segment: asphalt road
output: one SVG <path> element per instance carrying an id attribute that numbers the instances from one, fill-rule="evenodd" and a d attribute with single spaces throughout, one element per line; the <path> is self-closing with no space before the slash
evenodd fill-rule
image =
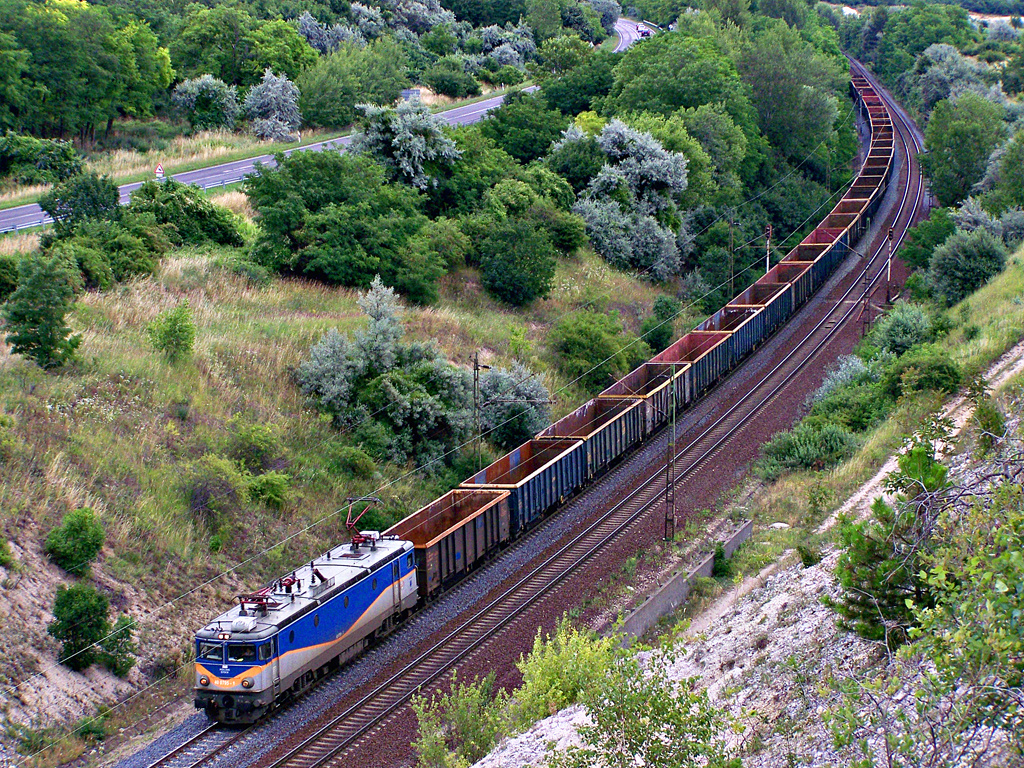
<path id="1" fill-rule="evenodd" d="M 179 182 L 196 185 L 204 189 L 223 186 L 241 181 L 247 175 L 252 173 L 257 162 L 270 166 L 274 165 L 273 154 L 256 157 L 217 165 L 169 176 Z M 50 219 L 37 204 L 33 203 L 0 211 L 0 233 L 51 223 Z M 501 105 L 505 96 L 499 96 L 459 107 L 440 113 L 441 117 L 451 125 L 463 125 L 478 122 L 491 110 Z M 640 39 L 637 24 L 620 18 L 615 26 L 619 41 L 614 51 L 622 51 Z M 318 151 L 328 148 L 332 149 L 341 148 L 351 143 L 353 135 L 285 151 L 286 156 L 295 151 Z M 132 193 L 141 186 L 142 182 L 119 186 L 121 204 L 127 203 Z M 537 88 L 533 86 L 525 90 L 532 92 Z"/>

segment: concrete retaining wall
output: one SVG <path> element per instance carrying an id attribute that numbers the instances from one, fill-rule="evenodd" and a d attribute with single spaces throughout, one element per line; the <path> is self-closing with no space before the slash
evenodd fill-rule
<path id="1" fill-rule="evenodd" d="M 619 630 L 625 637 L 624 642 L 630 642 L 632 638 L 640 637 L 650 630 L 662 617 L 677 610 L 686 600 L 696 579 L 700 577 L 711 577 L 714 559 L 713 554 L 706 556 L 692 571 L 674 574 L 668 582 L 651 595 L 625 619 Z M 753 520 L 747 520 L 722 546 L 727 558 L 732 556 L 735 551 L 752 534 Z"/>

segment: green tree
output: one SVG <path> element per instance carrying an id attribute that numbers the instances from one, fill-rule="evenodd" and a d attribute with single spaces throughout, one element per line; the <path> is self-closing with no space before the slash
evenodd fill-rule
<path id="1" fill-rule="evenodd" d="M 211 203 L 208 197 L 197 187 L 169 179 L 162 182 L 151 180 L 146 182 L 133 193 L 128 209 L 133 212 L 151 214 L 159 225 L 170 225 L 169 234 L 175 243 L 199 244 L 207 241 L 234 247 L 241 247 L 244 243 L 232 216 L 226 208 Z"/>
<path id="2" fill-rule="evenodd" d="M 363 48 L 347 43 L 329 55 L 322 56 L 314 66 L 304 71 L 296 80 L 300 93 L 299 104 L 305 123 L 313 127 L 342 127 L 352 123 L 358 118 L 357 103 L 392 104 L 399 98 L 400 93 L 409 83 L 405 70 L 408 64 L 408 56 L 392 38 L 381 38 Z"/>
<path id="3" fill-rule="evenodd" d="M 189 121 L 193 130 L 205 130 L 213 128 L 232 128 L 241 110 L 237 98 L 236 86 L 229 85 L 209 74 L 204 74 L 199 77 L 179 83 L 175 88 L 172 95 L 172 102 L 181 115 Z"/>
<path id="4" fill-rule="evenodd" d="M 645 319 L 641 327 L 641 337 L 651 348 L 655 352 L 660 352 L 670 344 L 674 336 L 674 321 L 682 310 L 682 304 L 678 299 L 665 295 L 660 295 L 655 299 L 652 310 L 652 315 Z"/>
<path id="5" fill-rule="evenodd" d="M 457 56 L 447 56 L 439 59 L 425 71 L 422 78 L 424 83 L 436 93 L 454 98 L 461 98 L 480 94 L 480 86 L 475 77 L 471 74 L 465 71 L 462 59 Z"/>
<path id="6" fill-rule="evenodd" d="M 119 677 L 125 677 L 135 664 L 134 656 L 137 652 L 137 647 L 133 638 L 133 633 L 136 623 L 126 615 L 121 615 L 102 641 L 98 661 Z"/>
<path id="7" fill-rule="evenodd" d="M 923 437 L 906 453 L 898 457 L 898 470 L 886 478 L 887 488 L 897 494 L 892 505 L 879 498 L 872 504 L 872 518 L 867 522 L 847 524 L 841 531 L 841 542 L 845 549 L 836 566 L 836 575 L 843 590 L 842 598 L 829 603 L 840 615 L 843 626 L 869 639 L 883 642 L 891 649 L 906 642 L 915 620 L 915 606 L 922 608 L 933 604 L 924 577 L 922 556 L 926 549 L 934 520 L 935 495 L 947 485 L 947 469 L 936 461 L 931 441 Z"/>
<path id="8" fill-rule="evenodd" d="M 708 766 L 720 768 L 730 764 L 727 749 L 720 735 L 726 723 L 725 713 L 711 703 L 706 693 L 692 681 L 673 682 L 667 673 L 673 658 L 654 654 L 644 666 L 633 652 L 626 652 L 597 681 L 586 700 L 586 708 L 592 722 L 579 727 L 582 744 L 568 747 L 564 753 L 549 753 L 549 763 L 557 768 L 588 768 L 597 764 L 614 768 L 631 768 L 636 765 L 693 768 Z"/>
<path id="9" fill-rule="evenodd" d="M 487 120 L 482 121 L 480 132 L 521 163 L 528 163 L 545 155 L 553 142 L 557 140 L 568 121 L 562 114 L 547 107 L 542 98 L 519 91 L 508 95 L 501 107 L 491 112 Z"/>
<path id="10" fill-rule="evenodd" d="M 614 83 L 613 67 L 618 58 L 618 54 L 612 54 L 598 50 L 587 56 L 582 63 L 563 72 L 556 77 L 546 77 L 541 84 L 541 94 L 550 108 L 559 110 L 563 115 L 572 116 L 581 112 L 594 109 L 598 100 L 609 93 Z"/>
<path id="11" fill-rule="evenodd" d="M 532 29 L 538 42 L 545 41 L 558 35 L 562 28 L 561 8 L 558 0 L 526 0 L 527 15 L 526 20 Z"/>
<path id="12" fill-rule="evenodd" d="M 29 51 L 20 48 L 13 35 L 0 31 L 0 129 L 7 130 L 21 128 L 31 97 L 31 83 L 26 77 L 30 55 Z"/>
<path id="13" fill-rule="evenodd" d="M 539 85 L 551 78 L 559 77 L 581 65 L 593 54 L 593 47 L 582 40 L 576 34 L 568 35 L 563 34 L 544 41 L 542 45 L 538 48 L 536 64 L 530 67 L 533 78 Z"/>
<path id="14" fill-rule="evenodd" d="M 253 18 L 243 9 L 221 5 L 211 8 L 196 5 L 192 5 L 171 45 L 171 56 L 174 67 L 180 77 L 193 78 L 208 74 L 230 85 L 241 85 L 250 70 L 249 62 L 252 56 L 252 41 L 249 34 L 255 25 Z M 257 76 L 263 74 L 261 68 Z"/>
<path id="15" fill-rule="evenodd" d="M 251 56 L 242 66 L 242 84 L 253 85 L 259 82 L 263 78 L 265 71 L 269 69 L 294 81 L 300 73 L 317 63 L 317 54 L 291 23 L 279 19 L 262 22 L 248 32 L 246 39 Z"/>
<path id="16" fill-rule="evenodd" d="M 904 244 L 900 252 L 900 257 L 908 264 L 917 269 L 927 269 L 931 260 L 934 250 L 953 234 L 956 228 L 948 209 L 939 207 L 934 209 L 928 218 L 909 230 Z"/>
<path id="17" fill-rule="evenodd" d="M 442 215 L 453 216 L 474 212 L 483 204 L 486 192 L 504 179 L 517 177 L 520 170 L 514 159 L 492 140 L 482 135 L 478 126 L 463 126 L 452 130 L 449 134 L 454 141 L 460 155 L 458 162 L 443 169 L 435 178 L 436 184 L 427 188 L 427 212 L 432 216 Z"/>
<path id="18" fill-rule="evenodd" d="M 353 151 L 369 153 L 389 170 L 395 178 L 422 190 L 432 185 L 438 175 L 457 161 L 461 155 L 455 143 L 443 130 L 444 120 L 419 103 L 403 102 L 396 108 L 363 104 L 358 107 L 363 113 L 361 124 L 362 132 L 353 143 Z"/>
<path id="19" fill-rule="evenodd" d="M 559 142 L 551 152 L 546 161 L 549 167 L 568 181 L 576 193 L 582 192 L 594 177 L 596 177 L 607 161 L 607 157 L 599 145 L 596 137 L 589 134 L 579 139 Z"/>
<path id="20" fill-rule="evenodd" d="M 81 286 L 80 272 L 59 255 L 25 258 L 20 264 L 18 286 L 2 309 L 5 327 L 7 331 L 6 342 L 11 345 L 13 352 L 31 358 L 44 369 L 59 367 L 71 359 L 81 342 L 81 335 L 72 335 L 64 320 Z"/>
<path id="21" fill-rule="evenodd" d="M 1001 241 L 984 229 L 978 229 L 970 233 L 956 232 L 934 250 L 930 263 L 929 278 L 936 291 L 945 298 L 947 304 L 954 304 L 972 293 L 1004 268 L 1007 250 Z"/>
<path id="22" fill-rule="evenodd" d="M 966 198 L 972 186 L 983 178 L 989 156 L 999 143 L 1004 131 L 1000 107 L 977 94 L 965 93 L 954 102 L 947 100 L 940 101 L 932 113 L 925 131 L 925 145 L 928 152 L 922 159 L 922 165 L 930 179 L 932 189 L 942 205 L 951 206 Z"/>
<path id="23" fill-rule="evenodd" d="M 110 631 L 108 618 L 109 600 L 92 586 L 85 584 L 75 584 L 70 587 L 58 586 L 53 609 L 54 620 L 47 625 L 48 633 L 62 643 L 59 661 L 75 671 L 83 671 L 99 659 L 100 650 L 99 645 Z"/>
<path id="24" fill-rule="evenodd" d="M 481 425 L 488 441 L 503 451 L 511 450 L 530 439 L 550 424 L 550 393 L 538 375 L 517 361 L 510 369 L 493 368 L 486 372 L 480 381 L 481 415 Z"/>
<path id="25" fill-rule="evenodd" d="M 558 368 L 573 382 L 578 382 L 586 392 L 599 392 L 652 355 L 649 345 L 622 330 L 621 322 L 616 314 L 609 315 L 590 311 L 577 311 L 563 316 L 555 325 L 549 335 L 549 343 L 556 357 Z"/>
<path id="26" fill-rule="evenodd" d="M 1024 207 L 1024 129 L 1017 132 L 1007 145 L 998 163 L 998 180 L 996 186 L 996 193 L 1004 205 Z"/>
<path id="27" fill-rule="evenodd" d="M 606 110 L 614 113 L 647 111 L 669 115 L 681 108 L 696 108 L 704 104 L 723 103 L 733 119 L 749 111 L 749 104 L 744 93 L 744 85 L 732 60 L 713 38 L 692 37 L 682 31 L 669 35 L 657 35 L 642 45 L 630 47 L 614 72 L 614 83 L 607 98 Z"/>
<path id="28" fill-rule="evenodd" d="M 551 289 L 557 263 L 555 249 L 547 233 L 538 229 L 528 220 L 521 218 L 497 222 L 479 247 L 484 287 L 499 299 L 514 306 L 522 306 L 536 299 L 545 297 Z"/>
<path id="29" fill-rule="evenodd" d="M 150 340 L 156 350 L 161 353 L 172 363 L 184 357 L 190 353 L 194 344 L 196 329 L 187 300 L 184 300 L 174 308 L 159 314 L 155 320 L 148 325 L 147 330 Z"/>
<path id="30" fill-rule="evenodd" d="M 40 200 L 39 205 L 54 221 L 54 228 L 56 236 L 61 238 L 69 236 L 80 223 L 91 220 L 114 220 L 120 215 L 119 192 L 116 183 L 106 176 L 101 176 L 94 171 L 76 176 L 48 191 Z"/>
<path id="31" fill-rule="evenodd" d="M 88 573 L 90 564 L 100 552 L 105 536 L 102 524 L 90 507 L 82 507 L 66 514 L 60 525 L 51 530 L 46 539 L 45 550 L 54 562 L 69 573 L 80 576 Z"/>

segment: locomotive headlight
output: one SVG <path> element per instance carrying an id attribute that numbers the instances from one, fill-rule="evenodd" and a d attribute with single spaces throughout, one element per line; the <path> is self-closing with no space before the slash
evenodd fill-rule
<path id="1" fill-rule="evenodd" d="M 253 682 L 251 679 L 247 678 L 243 680 L 241 684 L 243 688 L 249 689 L 253 686 Z"/>
<path id="2" fill-rule="evenodd" d="M 208 686 L 210 682 L 210 680 L 206 675 L 199 677 L 199 681 L 200 685 L 204 686 Z"/>

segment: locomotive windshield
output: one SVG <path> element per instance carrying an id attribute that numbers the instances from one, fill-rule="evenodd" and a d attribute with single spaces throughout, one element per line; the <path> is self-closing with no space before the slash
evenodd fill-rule
<path id="1" fill-rule="evenodd" d="M 228 661 L 236 663 L 248 663 L 256 661 L 256 650 L 255 645 L 246 643 L 247 644 L 228 644 Z"/>
<path id="2" fill-rule="evenodd" d="M 201 641 L 198 643 L 197 658 L 202 660 L 223 662 L 223 644 Z"/>

